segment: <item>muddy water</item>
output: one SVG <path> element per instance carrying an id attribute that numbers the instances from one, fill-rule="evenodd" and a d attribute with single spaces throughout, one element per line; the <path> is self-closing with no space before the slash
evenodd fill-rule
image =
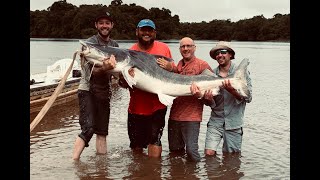
<path id="1" fill-rule="evenodd" d="M 30 179 L 36 180 L 49 179 L 79 179 L 83 180 L 96 179 L 225 179 L 290 179 L 290 80 L 289 76 L 290 72 L 290 43 L 269 43 L 235 42 L 234 47 L 238 50 L 235 62 L 239 63 L 243 57 L 251 58 L 250 69 L 253 87 L 253 101 L 247 105 L 245 115 L 244 136 L 241 156 L 222 157 L 220 148 L 217 158 L 202 158 L 201 162 L 197 163 L 188 162 L 185 156 L 181 157 L 171 156 L 168 151 L 167 130 L 167 123 L 162 137 L 163 151 L 161 159 L 150 159 L 145 154 L 134 154 L 130 151 L 126 124 L 129 95 L 128 91 L 124 89 L 115 90 L 113 96 L 108 140 L 108 153 L 104 155 L 95 155 L 95 135 L 91 141 L 89 147 L 85 149 L 78 163 L 71 160 L 74 141 L 80 130 L 78 122 L 79 117 L 77 101 L 54 109 L 50 109 L 44 118 L 30 134 Z M 199 139 L 200 155 L 203 156 L 206 127 L 211 110 L 206 106 L 201 126 Z M 211 45 L 198 43 L 197 50 L 198 55 L 207 53 Z M 172 51 L 176 49 L 177 44 L 170 44 Z M 210 61 L 213 67 L 216 65 Z"/>

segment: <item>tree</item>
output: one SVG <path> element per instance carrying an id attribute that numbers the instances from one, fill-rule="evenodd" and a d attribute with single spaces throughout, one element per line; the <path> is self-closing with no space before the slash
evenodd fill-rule
<path id="1" fill-rule="evenodd" d="M 123 1 L 122 3 L 122 0 L 113 0 L 112 2 L 111 0 L 111 5 L 114 6 L 118 6 L 122 5 Z"/>

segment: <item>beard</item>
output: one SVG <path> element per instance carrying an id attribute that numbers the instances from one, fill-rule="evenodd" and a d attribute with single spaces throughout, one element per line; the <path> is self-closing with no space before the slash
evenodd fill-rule
<path id="1" fill-rule="evenodd" d="M 147 47 L 148 46 L 152 45 L 155 39 L 153 38 L 150 39 L 150 41 L 144 41 L 142 37 L 138 37 L 138 40 L 140 44 Z"/>
<path id="2" fill-rule="evenodd" d="M 100 29 L 98 32 L 99 34 L 102 38 L 106 38 L 110 36 L 112 29 L 109 29 L 107 34 L 103 34 Z"/>

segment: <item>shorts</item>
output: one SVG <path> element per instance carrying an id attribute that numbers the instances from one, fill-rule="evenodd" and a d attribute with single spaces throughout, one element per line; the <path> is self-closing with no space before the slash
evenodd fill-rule
<path id="1" fill-rule="evenodd" d="M 223 141 L 222 152 L 226 152 L 230 153 L 235 152 L 241 152 L 241 148 L 242 142 L 243 132 L 242 127 L 237 129 L 227 130 L 226 131 L 222 125 L 222 127 L 218 127 L 211 125 L 208 124 L 207 127 L 206 137 L 205 144 L 205 149 L 209 149 L 212 150 L 217 151 L 219 145 L 222 139 L 223 139 Z"/>
<path id="2" fill-rule="evenodd" d="M 167 109 L 168 108 L 163 108 L 165 109 L 158 110 L 151 115 L 145 116 L 146 115 L 142 115 L 132 114 L 128 113 L 128 120 L 127 124 L 128 128 L 128 133 L 130 141 L 130 148 L 147 148 L 148 145 L 151 144 L 159 146 L 162 146 L 161 142 L 161 138 L 163 133 L 163 131 L 165 124 L 165 117 Z"/>
<path id="3" fill-rule="evenodd" d="M 87 147 L 89 146 L 89 142 L 94 134 L 104 135 L 108 135 L 108 131 L 110 112 L 110 103 L 109 99 L 101 99 L 97 98 L 88 91 L 80 90 L 78 90 L 79 108 L 80 112 L 79 117 L 79 123 L 81 128 L 81 132 L 78 137 L 82 138 L 85 142 L 85 146 Z"/>

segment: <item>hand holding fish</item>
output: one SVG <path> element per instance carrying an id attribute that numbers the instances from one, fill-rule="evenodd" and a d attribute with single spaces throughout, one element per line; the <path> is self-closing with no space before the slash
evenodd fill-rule
<path id="1" fill-rule="evenodd" d="M 131 67 L 128 71 L 129 75 L 133 77 L 135 76 L 134 71 L 133 67 L 132 69 Z"/>
<path id="2" fill-rule="evenodd" d="M 192 83 L 190 89 L 192 95 L 198 98 L 202 98 L 203 96 L 201 92 L 199 87 L 193 82 Z"/>
<path id="3" fill-rule="evenodd" d="M 119 73 L 119 78 L 118 85 L 119 83 L 120 87 L 125 88 L 129 88 L 129 86 L 125 79 L 124 78 L 122 73 Z"/>
<path id="4" fill-rule="evenodd" d="M 214 97 L 212 90 L 208 89 L 210 90 L 205 90 L 203 97 L 203 99 L 210 101 L 210 102 L 213 101 L 213 97 Z"/>
<path id="5" fill-rule="evenodd" d="M 163 58 L 159 58 L 156 60 L 160 67 L 164 68 L 162 69 L 166 69 L 166 70 L 171 72 L 173 70 L 173 66 L 171 62 L 169 62 Z"/>
<path id="6" fill-rule="evenodd" d="M 116 67 L 116 63 L 115 56 L 113 55 L 111 55 L 110 58 L 107 57 L 103 59 L 102 69 L 105 71 L 112 69 L 114 69 Z"/>
<path id="7" fill-rule="evenodd" d="M 119 73 L 119 79 L 118 83 L 120 86 L 120 87 L 124 88 L 128 88 L 130 87 L 126 80 L 125 79 L 122 73 Z M 128 74 L 133 77 L 135 76 L 134 71 L 134 70 L 135 69 L 132 68 L 128 69 Z"/>
<path id="8" fill-rule="evenodd" d="M 199 87 L 193 82 L 190 88 L 192 95 L 198 98 L 199 99 L 201 98 L 203 100 L 204 104 L 209 105 L 212 103 L 214 95 L 213 94 L 212 90 L 208 89 L 207 91 L 206 89 L 203 95 L 202 94 Z"/>
<path id="9" fill-rule="evenodd" d="M 236 90 L 231 84 L 230 80 L 228 79 L 227 79 L 222 82 L 222 86 L 230 93 L 238 99 L 241 100 L 242 98 Z"/>

